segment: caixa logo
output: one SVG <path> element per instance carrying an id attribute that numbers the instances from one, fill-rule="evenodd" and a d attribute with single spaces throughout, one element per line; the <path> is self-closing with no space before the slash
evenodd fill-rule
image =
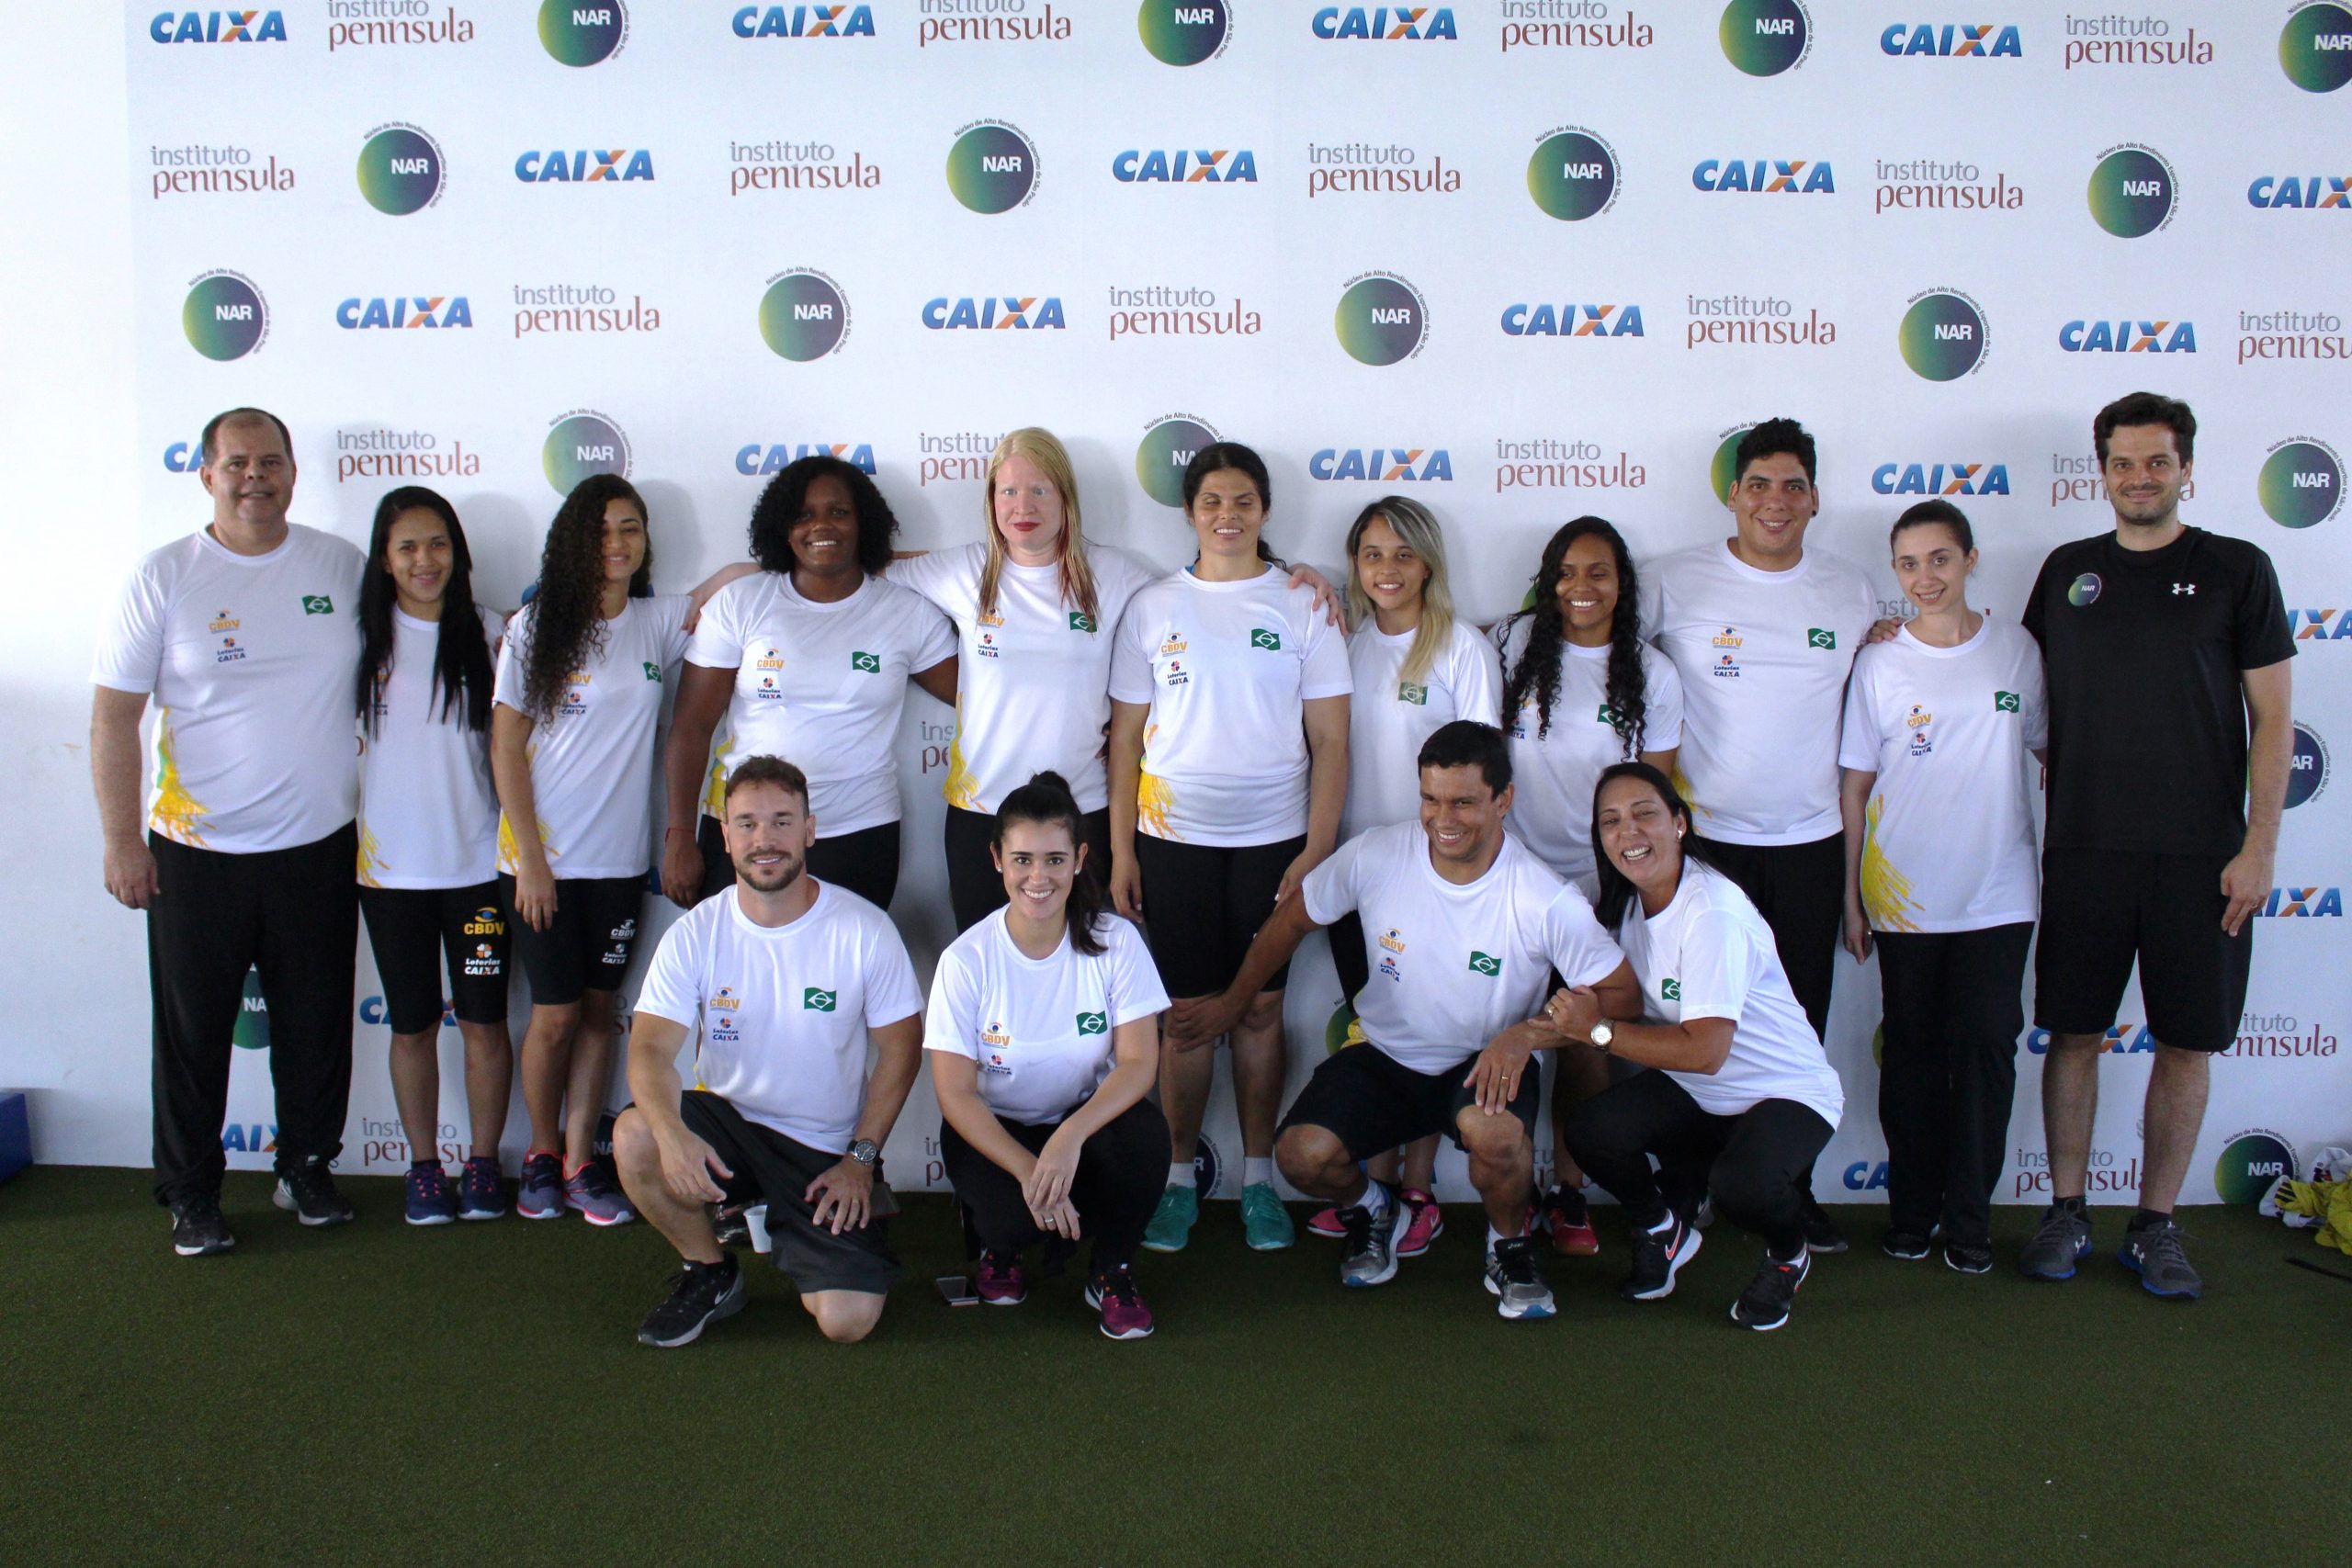
<path id="1" fill-rule="evenodd" d="M 1453 478 L 1449 450 L 1442 448 L 1375 448 L 1357 449 L 1327 448 L 1317 451 L 1310 459 L 1309 473 L 1315 480 L 1367 480 L 1380 482 L 1451 481 Z"/>
<path id="2" fill-rule="evenodd" d="M 1728 160 L 1711 158 L 1697 164 L 1692 172 L 1692 185 L 1701 191 L 1797 194 L 1835 194 L 1833 164 L 1826 160 Z"/>
<path id="3" fill-rule="evenodd" d="M 1116 154 L 1111 166 L 1114 178 L 1123 183 L 1257 183 L 1258 175 L 1254 153 L 1251 150 L 1128 150 Z"/>
<path id="4" fill-rule="evenodd" d="M 2197 349 L 2195 324 L 2187 321 L 2097 321 L 2076 320 L 2066 322 L 2059 331 L 2059 344 L 2064 352 L 2195 353 Z"/>
<path id="5" fill-rule="evenodd" d="M 1880 41 L 1883 53 L 1894 57 L 1925 56 L 1989 59 L 2022 57 L 2021 40 L 2018 26 L 1998 24 L 1908 24 L 1897 22 L 1883 28 Z"/>
<path id="6" fill-rule="evenodd" d="M 1645 335 L 1640 305 L 1564 303 L 1521 303 L 1507 305 L 1499 321 L 1504 334 L 1517 336 L 1616 337 Z"/>
<path id="7" fill-rule="evenodd" d="M 733 14 L 731 25 L 734 35 L 744 39 L 874 37 L 875 24 L 870 4 L 801 5 L 743 6 Z"/>
<path id="8" fill-rule="evenodd" d="M 1854 1191 L 1883 1190 L 1888 1185 L 1889 1162 L 1857 1161 L 1847 1167 L 1842 1175 L 1843 1183 L 1847 1190 Z"/>
<path id="9" fill-rule="evenodd" d="M 362 998 L 357 1008 L 358 1020 L 365 1025 L 382 1026 L 389 1024 L 389 1012 L 385 998 L 380 995 L 373 995 Z M 440 1023 L 441 1028 L 455 1028 L 458 1022 L 450 1002 L 446 999 Z"/>
<path id="10" fill-rule="evenodd" d="M 2135 1022 L 2118 1022 L 2107 1031 L 2099 1050 L 2105 1053 L 2124 1054 L 2154 1054 L 2156 1039 L 2144 1025 Z M 2026 1036 L 2026 1049 L 2034 1055 L 2047 1055 L 2052 1032 L 2037 1025 L 2029 1030 Z"/>
<path id="11" fill-rule="evenodd" d="M 160 11 L 150 22 L 150 38 L 160 43 L 220 43 L 288 41 L 281 11 L 275 10 Z"/>
<path id="12" fill-rule="evenodd" d="M 2255 179 L 2248 188 L 2248 203 L 2256 208 L 2352 210 L 2352 176 L 2304 176 L 2267 175 Z"/>
<path id="13" fill-rule="evenodd" d="M 2266 902 L 2254 912 L 2258 916 L 2275 918 L 2343 917 L 2344 909 L 2341 889 L 2334 886 L 2290 886 L 2274 887 Z"/>
<path id="14" fill-rule="evenodd" d="M 1011 330 L 1065 329 L 1063 304 L 1058 297 L 939 297 L 927 301 L 922 310 L 922 325 L 932 330 Z"/>
<path id="15" fill-rule="evenodd" d="M 811 457 L 831 457 L 845 461 L 871 477 L 877 471 L 871 444 L 754 443 L 738 448 L 733 464 L 739 474 L 756 477 L 777 473 L 793 462 Z"/>
<path id="16" fill-rule="evenodd" d="M 278 1129 L 277 1124 L 242 1124 L 231 1123 L 224 1127 L 221 1136 L 221 1146 L 224 1153 L 230 1152 L 257 1154 L 273 1153 L 277 1150 Z"/>
<path id="17" fill-rule="evenodd" d="M 2290 608 L 2288 612 L 2290 627 L 2295 640 L 2334 640 L 2352 638 L 2352 610 Z"/>
<path id="18" fill-rule="evenodd" d="M 575 183 L 650 181 L 656 177 L 650 149 L 528 151 L 517 157 L 514 165 L 516 178 L 525 183 Z"/>
<path id="19" fill-rule="evenodd" d="M 474 324 L 467 297 L 400 297 L 348 298 L 338 304 L 335 313 L 337 325 L 347 330 L 471 328 Z"/>
<path id="20" fill-rule="evenodd" d="M 1323 6 L 1314 13 L 1311 23 L 1314 36 L 1320 39 L 1419 40 L 1458 39 L 1453 9 L 1446 6 Z"/>
<path id="21" fill-rule="evenodd" d="M 1880 495 L 2008 495 L 2011 491 L 2006 465 L 1980 463 L 1888 463 L 1880 464 L 1872 472 L 1872 490 Z"/>

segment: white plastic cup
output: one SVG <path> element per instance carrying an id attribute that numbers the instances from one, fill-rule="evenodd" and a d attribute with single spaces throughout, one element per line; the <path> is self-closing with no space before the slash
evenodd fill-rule
<path id="1" fill-rule="evenodd" d="M 767 1223 L 767 1206 L 764 1202 L 749 1207 L 742 1213 L 755 1254 L 768 1255 L 773 1247 Z"/>

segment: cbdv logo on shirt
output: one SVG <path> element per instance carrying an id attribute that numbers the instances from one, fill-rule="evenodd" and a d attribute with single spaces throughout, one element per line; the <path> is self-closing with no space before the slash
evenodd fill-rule
<path id="1" fill-rule="evenodd" d="M 971 211 L 985 215 L 998 215 L 1024 205 L 1034 198 L 1040 175 L 1036 148 L 1027 136 L 1008 122 L 981 119 L 959 129 L 948 152 L 945 168 L 947 183 L 957 202 Z"/>
<path id="2" fill-rule="evenodd" d="M 1449 450 L 1442 448 L 1400 448 L 1378 447 L 1361 449 L 1323 448 L 1310 457 L 1310 478 L 1321 481 L 1363 480 L 1384 482 L 1452 481 L 1453 476 Z"/>
<path id="3" fill-rule="evenodd" d="M 1314 37 L 1323 40 L 1353 39 L 1382 41 L 1412 40 L 1459 40 L 1453 10 L 1447 6 L 1323 6 L 1314 13 L 1310 23 Z"/>
<path id="4" fill-rule="evenodd" d="M 582 68 L 595 65 L 617 54 L 625 45 L 629 32 L 627 6 L 619 0 L 543 0 L 537 15 L 537 37 L 549 56 L 565 66 Z"/>
<path id="5" fill-rule="evenodd" d="M 1184 471 L 1196 451 L 1221 439 L 1213 426 L 1199 417 L 1180 412 L 1162 416 L 1148 424 L 1137 446 L 1135 462 L 1137 480 L 1148 497 L 1161 505 L 1175 508 L 1182 507 L 1182 481 Z"/>
<path id="6" fill-rule="evenodd" d="M 759 329 L 763 341 L 777 355 L 795 362 L 808 362 L 839 351 L 850 333 L 850 310 L 845 294 L 835 281 L 815 269 L 798 268 L 780 272 L 768 278 L 759 310 Z"/>
<path id="7" fill-rule="evenodd" d="M 2138 238 L 2169 226 L 2177 208 L 2177 179 L 2169 163 L 2152 148 L 2131 142 L 2102 153 L 2088 180 L 2087 197 L 2091 214 L 2103 230 L 2120 238 Z"/>
<path id="8" fill-rule="evenodd" d="M 397 217 L 412 214 L 436 203 L 443 192 L 445 162 L 438 142 L 420 128 L 403 123 L 392 123 L 376 128 L 368 133 L 357 158 L 356 179 L 363 197 L 378 211 Z"/>
<path id="9" fill-rule="evenodd" d="M 2342 461 L 2332 446 L 2312 437 L 2296 437 L 2272 445 L 2256 481 L 2263 512 L 2280 525 L 2296 529 L 2308 528 L 2333 517 L 2342 504 L 2345 473 Z"/>
<path id="10" fill-rule="evenodd" d="M 2290 82 L 2306 92 L 2324 93 L 2335 91 L 2352 80 L 2352 8 L 2335 0 L 2320 0 L 2301 6 L 2290 16 L 2282 29 L 2278 49 L 2281 68 Z"/>
<path id="11" fill-rule="evenodd" d="M 225 43 L 288 41 L 282 13 L 277 10 L 159 11 L 149 23 L 149 36 L 158 43 Z"/>
<path id="12" fill-rule="evenodd" d="M 193 280 L 183 304 L 182 327 L 190 345 L 206 357 L 218 361 L 234 360 L 258 350 L 266 341 L 268 330 L 268 307 L 255 283 L 240 273 L 222 269 L 207 273 Z"/>
<path id="13" fill-rule="evenodd" d="M 542 451 L 543 472 L 558 493 L 567 495 L 583 479 L 594 474 L 609 473 L 627 477 L 630 471 L 630 446 L 618 423 L 595 411 L 573 410 L 552 420 Z"/>
<path id="14" fill-rule="evenodd" d="M 1982 368 L 1989 351 L 1989 334 L 1984 310 L 1969 295 L 1950 288 L 1930 290 L 1913 296 L 1899 328 L 1899 347 L 1904 361 L 1915 373 L 1932 381 L 1947 381 L 1975 373 Z"/>
<path id="15" fill-rule="evenodd" d="M 1718 41 L 1727 60 L 1741 72 L 1758 78 L 1775 75 L 1802 65 L 1809 54 L 1812 37 L 1811 17 L 1802 0 L 1732 0 L 1723 11 L 1718 27 Z"/>
<path id="16" fill-rule="evenodd" d="M 1188 67 L 1222 56 L 1230 42 L 1233 24 L 1226 0 L 1144 0 L 1137 16 L 1138 33 L 1146 49 L 1156 59 L 1170 66 Z"/>
<path id="17" fill-rule="evenodd" d="M 1390 366 L 1418 355 L 1427 341 L 1428 311 L 1421 292 L 1400 276 L 1374 271 L 1349 280 L 1335 310 L 1335 332 L 1343 349 L 1359 363 L 1377 367 Z"/>

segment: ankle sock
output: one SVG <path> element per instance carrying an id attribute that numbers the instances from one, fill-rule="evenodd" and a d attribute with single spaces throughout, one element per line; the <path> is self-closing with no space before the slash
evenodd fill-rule
<path id="1" fill-rule="evenodd" d="M 1245 1186 L 1269 1185 L 1273 1181 L 1274 1163 L 1272 1156 L 1245 1156 L 1243 1162 L 1243 1182 Z"/>
<path id="2" fill-rule="evenodd" d="M 2078 1195 L 2072 1197 L 2062 1197 L 2055 1200 L 2052 1206 L 2060 1212 L 2079 1215 L 2086 1213 L 2086 1204 L 2084 1197 Z"/>
<path id="3" fill-rule="evenodd" d="M 2139 1207 L 2135 1212 L 2127 1228 L 2135 1231 L 2152 1227 L 2170 1222 L 2174 1216 L 2169 1212 L 2151 1210 L 2145 1207 Z"/>
<path id="4" fill-rule="evenodd" d="M 1385 1184 L 1374 1179 L 1368 1178 L 1364 1192 L 1355 1201 L 1375 1218 L 1388 1208 L 1390 1201 L 1389 1193 Z"/>
<path id="5" fill-rule="evenodd" d="M 1182 1163 L 1170 1163 L 1167 1185 L 1172 1188 L 1195 1189 L 1197 1185 L 1196 1167 L 1190 1161 Z"/>

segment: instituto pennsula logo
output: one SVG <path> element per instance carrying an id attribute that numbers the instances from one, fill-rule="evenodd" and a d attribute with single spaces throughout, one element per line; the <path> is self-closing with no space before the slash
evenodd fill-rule
<path id="1" fill-rule="evenodd" d="M 980 120 L 959 130 L 946 157 L 945 175 L 951 193 L 967 209 L 985 215 L 998 215 L 1024 205 L 1034 198 L 1040 177 L 1035 145 L 1019 129 L 1001 120 Z"/>
<path id="2" fill-rule="evenodd" d="M 1351 357 L 1367 366 L 1386 367 L 1417 355 L 1425 344 L 1429 324 L 1426 303 L 1419 290 L 1399 275 L 1373 271 L 1349 280 L 1335 310 L 1335 330 L 1340 344 Z"/>
<path id="3" fill-rule="evenodd" d="M 1215 428 L 1201 418 L 1184 412 L 1161 416 L 1148 424 L 1136 454 L 1136 470 L 1138 482 L 1149 498 L 1166 507 L 1180 508 L 1183 505 L 1182 475 L 1196 452 L 1220 439 Z"/>
<path id="4" fill-rule="evenodd" d="M 1233 25 L 1227 0 L 1142 0 L 1137 17 L 1138 33 L 1146 49 L 1156 59 L 1170 66 L 1190 67 L 1223 55 L 1230 41 Z"/>
<path id="5" fill-rule="evenodd" d="M 787 269 L 770 277 L 758 310 L 762 339 L 777 355 L 795 362 L 811 361 L 838 351 L 850 333 L 850 310 L 844 293 L 831 278 L 811 268 Z"/>
<path id="6" fill-rule="evenodd" d="M 356 176 L 361 195 L 374 209 L 390 216 L 408 216 L 439 201 L 447 171 L 438 141 L 419 127 L 397 122 L 378 127 L 368 134 L 358 156 Z"/>
<path id="7" fill-rule="evenodd" d="M 596 65 L 620 52 L 628 37 L 628 15 L 624 0 L 544 0 L 537 13 L 537 34 L 542 46 L 552 59 L 566 66 L 582 68 Z"/>
<path id="8" fill-rule="evenodd" d="M 1731 0 L 1722 14 L 1717 32 L 1724 53 L 1732 64 L 1746 74 L 1761 77 L 1776 75 L 1802 65 L 1809 53 L 1812 39 L 1811 17 L 1802 0 Z"/>
<path id="9" fill-rule="evenodd" d="M 1950 381 L 1973 373 L 1982 367 L 1988 352 L 1987 323 L 1983 310 L 1971 297 L 1953 289 L 1940 288 L 1922 292 L 1910 299 L 1898 333 L 1901 355 L 1909 369 L 1931 381 Z"/>
<path id="10" fill-rule="evenodd" d="M 183 306 L 182 326 L 188 342 L 200 355 L 217 361 L 235 360 L 257 350 L 267 338 L 268 310 L 257 285 L 242 274 L 220 268 L 193 279 Z"/>
<path id="11" fill-rule="evenodd" d="M 1612 147 L 1596 133 L 1583 127 L 1557 127 L 1541 137 L 1528 164 L 1526 178 L 1530 196 L 1542 211 L 1563 221 L 1577 221 L 1604 214 L 1617 202 L 1621 180 L 1621 165 Z"/>
<path id="12" fill-rule="evenodd" d="M 568 495 L 582 479 L 598 473 L 629 475 L 632 458 L 627 436 L 616 422 L 594 411 L 582 409 L 568 412 L 553 420 L 542 448 L 543 470 L 549 483 L 560 494 Z"/>

